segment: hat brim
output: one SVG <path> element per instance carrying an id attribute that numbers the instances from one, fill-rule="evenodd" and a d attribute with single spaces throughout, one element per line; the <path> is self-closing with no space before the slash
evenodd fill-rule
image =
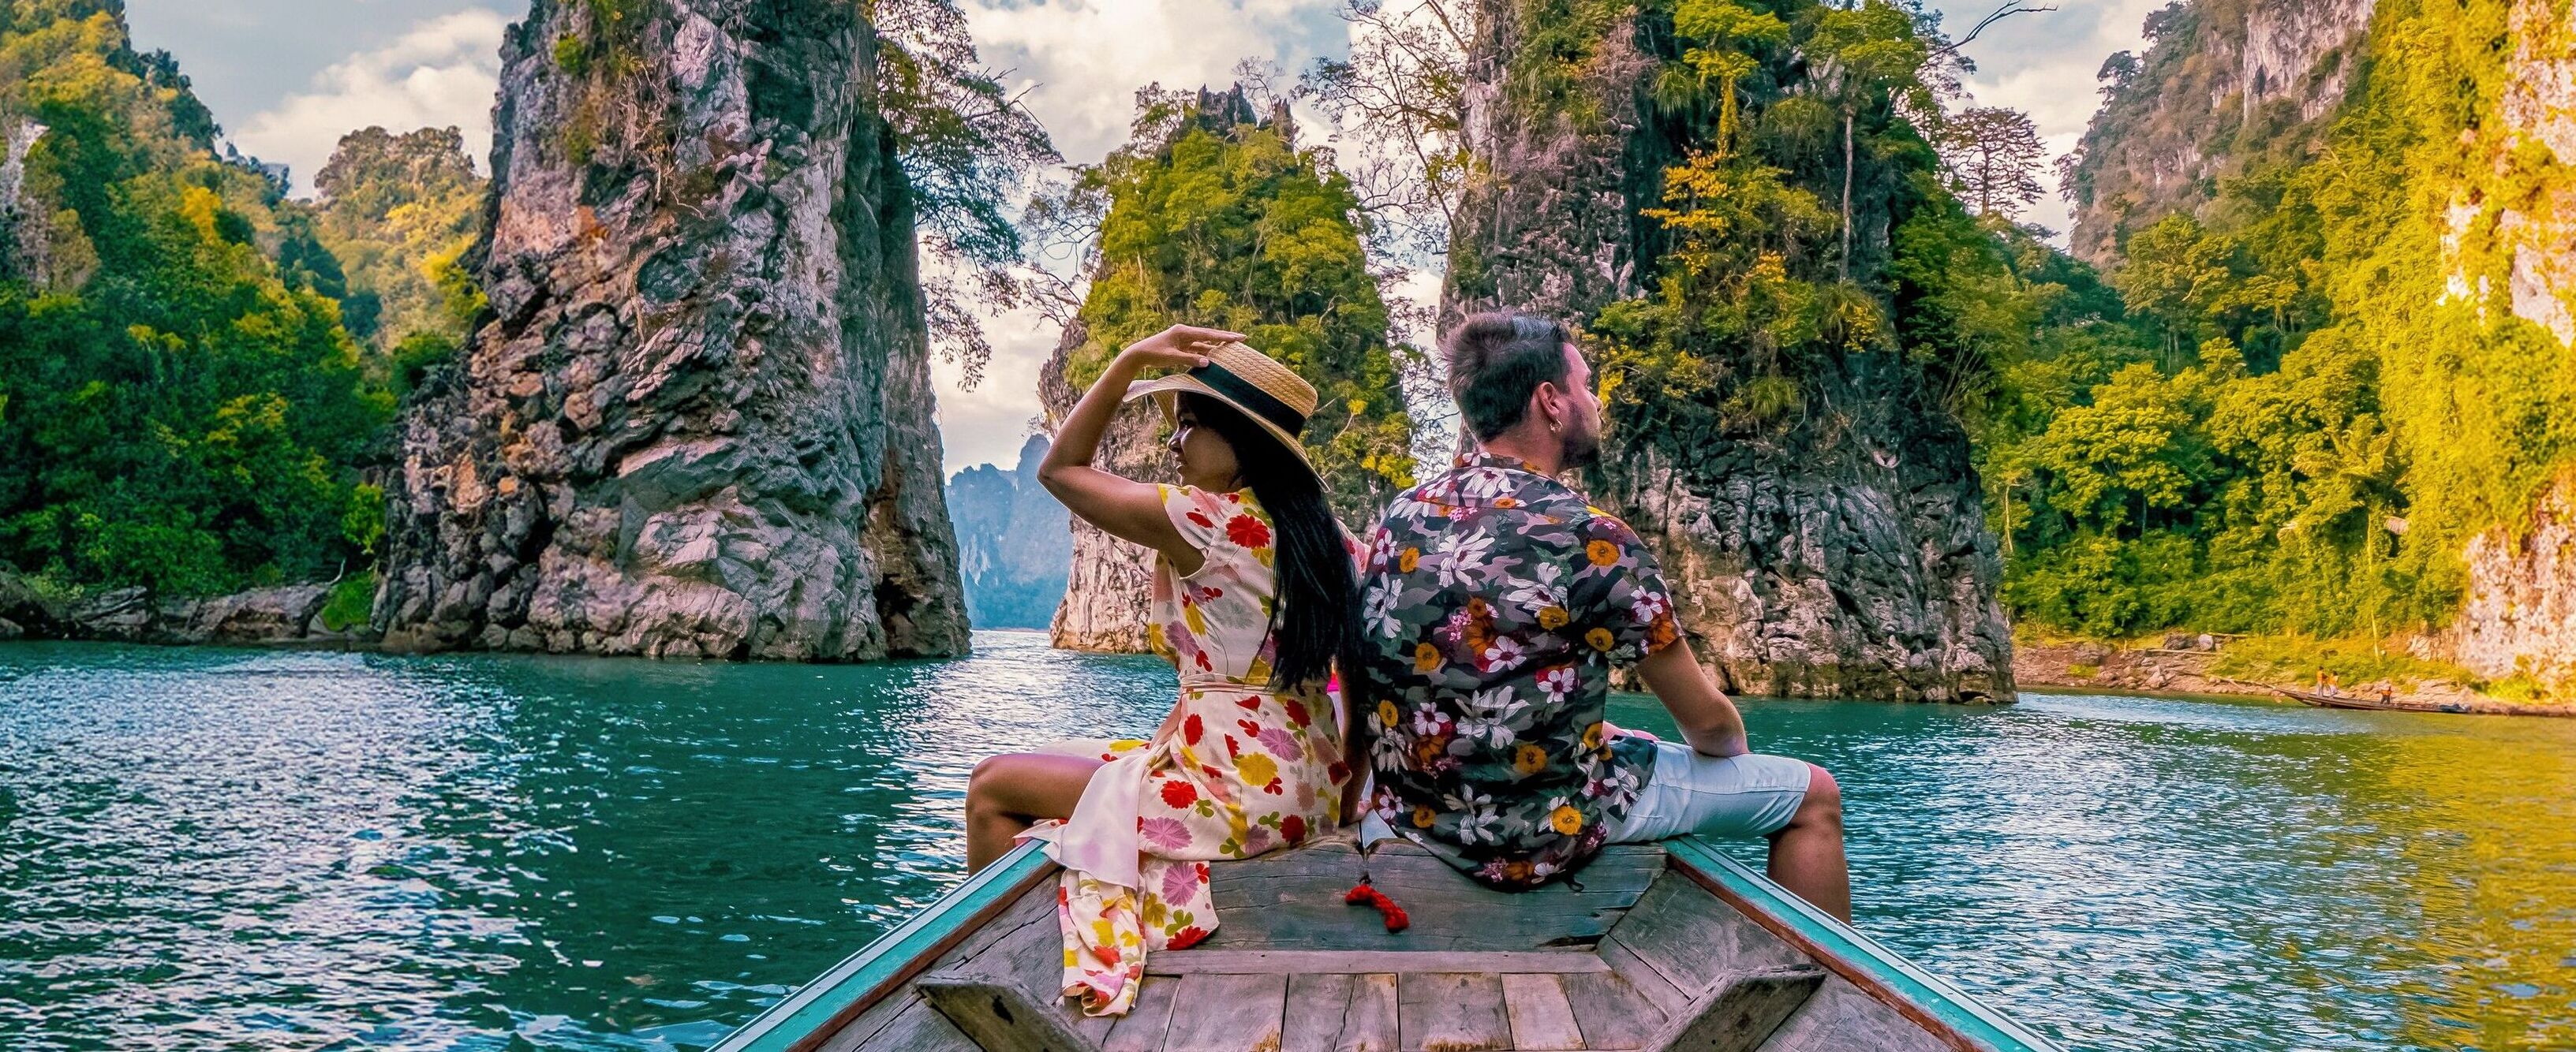
<path id="1" fill-rule="evenodd" d="M 1185 391 L 1223 403 L 1274 437 L 1312 473 L 1320 477 L 1299 439 L 1233 399 L 1192 376 L 1182 373 L 1132 383 L 1122 397 L 1123 402 L 1151 396 L 1168 421 L 1177 422 L 1177 394 Z"/>

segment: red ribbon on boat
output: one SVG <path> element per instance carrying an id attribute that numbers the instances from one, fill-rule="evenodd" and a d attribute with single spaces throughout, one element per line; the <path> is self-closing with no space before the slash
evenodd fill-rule
<path id="1" fill-rule="evenodd" d="M 1345 894 L 1345 904 L 1370 904 L 1381 914 L 1387 931 L 1391 933 L 1403 931 L 1409 924 L 1409 915 L 1389 897 L 1377 889 L 1365 878 Z"/>

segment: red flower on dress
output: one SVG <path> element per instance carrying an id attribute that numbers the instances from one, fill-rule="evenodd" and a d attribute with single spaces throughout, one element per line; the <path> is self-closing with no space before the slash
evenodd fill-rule
<path id="1" fill-rule="evenodd" d="M 1237 515 L 1228 520 L 1226 527 L 1229 540 L 1244 548 L 1259 548 L 1269 546 L 1272 538 L 1270 528 L 1251 515 Z"/>
<path id="2" fill-rule="evenodd" d="M 1291 814 L 1282 821 L 1281 828 L 1282 835 L 1291 846 L 1300 843 L 1305 839 L 1307 831 L 1306 821 L 1302 816 Z"/>
<path id="3" fill-rule="evenodd" d="M 1194 786 L 1184 781 L 1174 780 L 1165 780 L 1162 785 L 1160 791 L 1161 798 L 1166 805 L 1174 809 L 1186 809 L 1197 800 L 1197 793 Z"/>
<path id="4" fill-rule="evenodd" d="M 1350 768 L 1345 762 L 1335 761 L 1328 766 L 1328 777 L 1332 784 L 1339 785 L 1346 781 L 1350 773 Z"/>
<path id="5" fill-rule="evenodd" d="M 1309 726 L 1310 718 L 1307 711 L 1300 701 L 1293 699 L 1285 699 L 1284 704 L 1288 717 L 1293 724 L 1300 727 Z"/>
<path id="6" fill-rule="evenodd" d="M 1183 728 L 1186 744 L 1195 745 L 1200 742 L 1204 734 L 1204 725 L 1201 717 L 1194 714 L 1186 717 Z"/>
<path id="7" fill-rule="evenodd" d="M 1197 511 L 1191 511 L 1186 514 L 1187 519 L 1199 526 L 1209 528 L 1214 528 L 1214 523 L 1202 513 Z"/>
<path id="8" fill-rule="evenodd" d="M 1211 934 L 1207 930 L 1193 925 L 1174 933 L 1167 938 L 1166 949 L 1177 950 L 1186 949 L 1206 939 Z"/>

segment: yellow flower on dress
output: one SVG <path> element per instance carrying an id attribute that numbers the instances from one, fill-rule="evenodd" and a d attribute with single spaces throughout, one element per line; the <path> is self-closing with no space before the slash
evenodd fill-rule
<path id="1" fill-rule="evenodd" d="M 1430 808 L 1426 806 L 1418 806 L 1413 809 L 1412 816 L 1412 822 L 1418 828 L 1430 828 L 1436 820 L 1436 813 Z"/>
<path id="2" fill-rule="evenodd" d="M 1543 608 L 1537 613 L 1537 621 L 1542 630 L 1553 631 L 1566 625 L 1570 620 L 1570 613 L 1560 606 L 1551 605 Z"/>
<path id="3" fill-rule="evenodd" d="M 1582 733 L 1582 745 L 1587 750 L 1597 750 L 1603 746 L 1605 731 L 1605 723 L 1596 722 L 1587 726 Z"/>
<path id="4" fill-rule="evenodd" d="M 1418 644 L 1415 651 L 1416 672 L 1428 673 L 1441 667 L 1443 658 L 1437 646 L 1426 641 Z"/>
<path id="5" fill-rule="evenodd" d="M 1377 715 L 1382 728 L 1393 728 L 1397 726 L 1401 717 L 1398 708 L 1391 700 L 1381 699 L 1377 707 Z"/>
<path id="6" fill-rule="evenodd" d="M 1524 776 L 1536 773 L 1545 768 L 1547 761 L 1546 751 L 1537 745 L 1530 743 L 1521 743 L 1514 752 L 1514 770 Z"/>
<path id="7" fill-rule="evenodd" d="M 1597 651 L 1606 653 L 1616 646 L 1616 637 L 1607 627 L 1594 627 L 1585 634 L 1585 641 Z"/>
<path id="8" fill-rule="evenodd" d="M 1420 554 L 1419 548 L 1409 546 L 1400 553 L 1398 561 L 1398 571 L 1407 574 L 1413 573 L 1418 565 Z"/>
<path id="9" fill-rule="evenodd" d="M 1591 565 L 1605 567 L 1618 562 L 1620 554 L 1618 546 L 1607 540 L 1596 539 L 1589 542 L 1585 547 L 1587 558 Z"/>
<path id="10" fill-rule="evenodd" d="M 1236 770 L 1246 784 L 1257 790 L 1278 778 L 1277 762 L 1267 755 L 1255 752 L 1248 752 L 1236 758 Z"/>
<path id="11" fill-rule="evenodd" d="M 1583 825 L 1583 818 L 1580 812 L 1569 805 L 1561 805 L 1552 812 L 1550 819 L 1551 827 L 1561 835 L 1571 836 L 1581 832 Z"/>

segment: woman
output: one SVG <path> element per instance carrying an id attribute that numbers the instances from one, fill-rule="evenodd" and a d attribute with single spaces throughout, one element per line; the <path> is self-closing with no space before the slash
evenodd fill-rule
<path id="1" fill-rule="evenodd" d="M 1297 437 L 1315 406 L 1315 390 L 1286 367 L 1239 343 L 1240 334 L 1178 325 L 1123 350 L 1065 419 L 1039 475 L 1043 484 L 1078 517 L 1157 554 L 1148 639 L 1180 672 L 1180 699 L 1151 741 L 1080 741 L 981 762 L 970 783 L 967 803 L 969 868 L 988 866 L 1020 838 L 1043 840 L 1064 869 L 1058 908 L 1067 951 L 1064 990 L 1093 1015 L 1123 1014 L 1133 1005 L 1148 951 L 1192 945 L 1216 928 L 1206 863 L 1295 845 L 1335 826 L 1356 778 L 1344 761 L 1339 713 L 1325 686 L 1335 667 L 1359 668 L 1354 544 L 1336 523 Z M 1180 463 L 1180 486 L 1136 482 L 1091 466 L 1098 444 L 1123 400 L 1154 394 L 1174 426 L 1170 444 Z M 1159 367 L 1187 372 L 1137 384 L 1141 371 Z"/>

